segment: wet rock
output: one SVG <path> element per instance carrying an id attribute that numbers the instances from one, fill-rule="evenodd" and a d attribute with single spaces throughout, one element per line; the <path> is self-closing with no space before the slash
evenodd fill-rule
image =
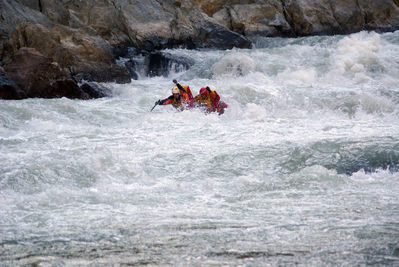
<path id="1" fill-rule="evenodd" d="M 152 77 L 153 76 L 168 76 L 171 69 L 176 72 L 180 72 L 189 69 L 194 63 L 189 59 L 180 57 L 178 58 L 168 53 L 158 52 L 153 52 L 147 57 L 148 63 L 148 71 L 147 75 Z"/>
<path id="2" fill-rule="evenodd" d="M 13 82 L 6 78 L 5 74 L 0 72 L 0 99 L 15 100 L 26 98 L 26 94 Z"/>
<path id="3" fill-rule="evenodd" d="M 394 249 L 393 254 L 395 256 L 399 256 L 399 247 L 398 247 Z"/>
<path id="4" fill-rule="evenodd" d="M 23 92 L 26 97 L 33 98 L 52 98 L 63 97 L 74 98 L 87 99 L 90 97 L 81 90 L 77 84 L 63 71 L 57 63 L 39 53 L 39 52 L 32 48 L 21 48 L 15 55 L 11 63 L 5 66 L 6 75 L 7 79 L 15 83 Z"/>
<path id="5" fill-rule="evenodd" d="M 139 79 L 138 78 L 136 63 L 131 59 L 130 59 L 124 63 L 124 64 L 126 68 L 129 72 L 130 73 L 130 77 L 135 80 Z"/>
<path id="6" fill-rule="evenodd" d="M 119 58 L 130 58 L 138 54 L 140 54 L 139 53 L 135 47 L 133 47 L 128 43 L 122 43 L 113 46 L 112 51 L 114 58 L 118 59 Z"/>
<path id="7" fill-rule="evenodd" d="M 199 31 L 198 37 L 194 39 L 194 42 L 198 48 L 210 48 L 227 49 L 231 49 L 235 47 L 242 48 L 250 48 L 252 45 L 250 41 L 245 37 L 235 32 L 231 31 L 226 31 L 223 27 L 219 26 L 215 27 L 208 24 L 203 26 Z"/>
<path id="8" fill-rule="evenodd" d="M 112 93 L 110 89 L 104 86 L 97 83 L 89 82 L 88 82 L 81 85 L 80 88 L 92 98 L 100 98 L 105 97 L 112 96 Z"/>
<path id="9" fill-rule="evenodd" d="M 121 84 L 131 83 L 131 79 L 129 71 L 124 67 L 119 66 L 115 64 L 110 65 L 102 63 L 92 64 L 93 63 L 87 64 L 83 63 L 79 65 L 77 69 L 70 69 L 71 76 L 78 82 L 88 81 L 91 82 L 113 82 Z"/>

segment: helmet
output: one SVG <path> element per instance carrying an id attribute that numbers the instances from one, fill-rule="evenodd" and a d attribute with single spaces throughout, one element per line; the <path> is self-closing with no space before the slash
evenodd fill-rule
<path id="1" fill-rule="evenodd" d="M 200 94 L 204 96 L 207 96 L 208 94 L 208 90 L 204 87 L 200 89 Z"/>
<path id="2" fill-rule="evenodd" d="M 177 87 L 174 87 L 172 90 L 173 95 L 175 93 L 179 93 L 179 91 Z"/>

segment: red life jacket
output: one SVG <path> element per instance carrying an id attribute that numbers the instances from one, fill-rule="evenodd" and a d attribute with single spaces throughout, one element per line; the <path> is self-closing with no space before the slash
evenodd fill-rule
<path id="1" fill-rule="evenodd" d="M 193 96 L 189 86 L 187 85 L 182 85 L 182 86 L 185 91 L 184 93 L 188 93 L 187 94 L 190 100 L 193 99 Z M 180 91 L 182 91 L 181 89 Z"/>

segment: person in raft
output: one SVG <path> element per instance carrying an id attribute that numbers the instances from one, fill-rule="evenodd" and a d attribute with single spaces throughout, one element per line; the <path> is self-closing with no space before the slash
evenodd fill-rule
<path id="1" fill-rule="evenodd" d="M 191 108 L 193 103 L 193 96 L 189 87 L 189 86 L 185 85 L 181 85 L 174 79 L 172 82 L 176 84 L 176 87 L 172 88 L 172 95 L 167 98 L 163 100 L 159 100 L 155 102 L 155 105 L 166 105 L 170 104 L 174 107 L 179 110 L 183 110 L 186 108 Z"/>
<path id="2" fill-rule="evenodd" d="M 220 101 L 220 97 L 216 91 L 212 90 L 208 87 L 204 87 L 200 89 L 199 94 L 194 98 L 194 102 L 199 106 L 204 108 L 207 113 L 214 112 L 218 112 L 219 114 L 220 115 L 224 113 L 225 108 L 227 108 L 227 104 L 222 101 Z"/>

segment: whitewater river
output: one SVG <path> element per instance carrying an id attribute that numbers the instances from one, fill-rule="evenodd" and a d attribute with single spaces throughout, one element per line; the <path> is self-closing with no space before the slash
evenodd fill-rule
<path id="1" fill-rule="evenodd" d="M 0 101 L 0 266 L 124 266 L 399 266 L 399 32 L 382 34 L 362 32 L 346 36 L 318 37 L 291 39 L 256 39 L 254 49 L 218 51 L 167 50 L 173 55 L 192 60 L 194 64 L 188 71 L 170 73 L 168 77 L 143 77 L 126 85 L 108 84 L 114 96 L 90 101 L 63 99 L 29 99 L 21 101 Z M 189 85 L 195 96 L 200 88 L 207 85 L 216 90 L 229 106 L 224 115 L 205 115 L 199 110 L 176 111 L 170 106 L 158 106 L 151 112 L 154 102 L 170 95 L 174 78 Z"/>

